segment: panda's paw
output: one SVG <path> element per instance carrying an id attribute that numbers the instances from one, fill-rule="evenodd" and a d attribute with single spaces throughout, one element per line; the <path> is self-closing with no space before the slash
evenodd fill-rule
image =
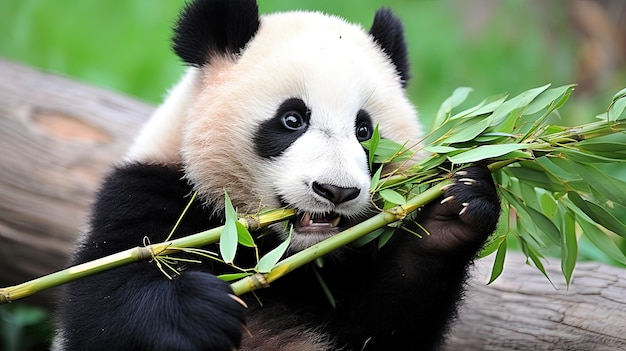
<path id="1" fill-rule="evenodd" d="M 440 200 L 431 204 L 424 209 L 422 214 L 425 225 L 427 231 L 433 234 L 427 238 L 428 246 L 440 250 L 455 250 L 463 247 L 474 248 L 481 245 L 491 233 L 495 230 L 499 216 L 500 208 L 500 201 L 490 172 L 486 166 L 478 165 L 465 168 L 455 173 L 452 178 L 452 183 L 442 188 L 444 194 Z"/>
<path id="2" fill-rule="evenodd" d="M 239 348 L 245 326 L 245 311 L 247 306 L 241 299 L 234 295 L 229 284 L 209 273 L 196 271 L 183 272 L 175 281 L 176 289 L 176 307 L 171 306 L 172 314 L 171 322 L 175 323 L 176 337 L 184 339 L 177 345 L 183 345 L 187 343 L 194 345 L 194 349 L 211 350 L 233 350 Z M 171 339 L 164 343 L 172 342 Z"/>
<path id="3" fill-rule="evenodd" d="M 481 200 L 485 199 L 499 202 L 492 177 L 490 171 L 484 166 L 472 166 L 456 172 L 455 172 L 452 178 L 452 183 L 444 186 L 441 189 L 444 193 L 443 199 L 439 203 L 443 205 L 447 204 L 451 206 L 448 208 L 454 212 L 454 208 L 458 210 L 458 216 L 462 216 L 468 209 L 471 200 Z"/>

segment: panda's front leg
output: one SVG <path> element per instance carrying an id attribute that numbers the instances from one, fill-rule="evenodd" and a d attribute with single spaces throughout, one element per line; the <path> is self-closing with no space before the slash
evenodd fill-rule
<path id="1" fill-rule="evenodd" d="M 489 171 L 484 165 L 464 168 L 453 176 L 453 183 L 446 188 L 441 199 L 426 206 L 402 224 L 406 231 L 399 230 L 386 245 L 382 247 L 364 273 L 352 281 L 357 287 L 347 299 L 347 303 L 337 309 L 337 327 L 352 346 L 369 350 L 434 350 L 441 342 L 456 311 L 467 275 L 467 269 L 490 234 L 495 230 L 500 210 L 500 201 Z M 419 238 L 411 233 L 421 232 L 423 237 Z"/>
<path id="2" fill-rule="evenodd" d="M 391 285 L 398 289 L 394 294 L 412 293 L 411 299 L 399 299 L 390 306 L 390 310 L 395 310 L 396 315 L 388 318 L 395 319 L 396 329 L 391 344 L 406 349 L 412 345 L 421 350 L 435 349 L 442 341 L 450 323 L 456 314 L 457 305 L 462 298 L 468 268 L 489 236 L 495 231 L 500 212 L 500 200 L 490 172 L 485 165 L 466 167 L 452 176 L 452 183 L 444 188 L 444 194 L 440 199 L 429 204 L 416 214 L 414 220 L 405 221 L 404 225 L 412 232 L 422 232 L 423 238 L 419 239 L 411 234 L 399 232 L 395 234 L 396 240 L 386 255 L 393 255 L 400 275 Z M 380 343 L 371 349 L 386 349 Z M 395 269 L 387 267 L 386 275 Z"/>

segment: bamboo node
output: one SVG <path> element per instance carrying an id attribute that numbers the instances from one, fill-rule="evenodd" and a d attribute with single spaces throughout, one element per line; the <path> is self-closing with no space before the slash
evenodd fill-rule
<path id="1" fill-rule="evenodd" d="M 140 260 L 154 259 L 155 254 L 151 248 L 152 247 L 137 247 L 137 259 Z"/>
<path id="2" fill-rule="evenodd" d="M 394 221 L 398 221 L 403 219 L 406 217 L 407 213 L 406 209 L 402 206 L 396 206 L 394 207 L 389 209 L 385 211 L 387 214 L 391 215 Z"/>
<path id="3" fill-rule="evenodd" d="M 10 296 L 10 295 L 5 289 L 1 289 L 3 290 L 0 290 L 0 304 L 9 303 L 11 303 L 12 302 Z"/>
<path id="4" fill-rule="evenodd" d="M 250 231 L 255 231 L 261 228 L 261 224 L 259 219 L 258 216 L 247 216 L 239 220 Z"/>
<path id="5" fill-rule="evenodd" d="M 259 273 L 255 273 L 254 275 L 250 276 L 249 281 L 253 289 L 251 290 L 255 290 L 269 287 L 269 283 L 263 274 Z"/>

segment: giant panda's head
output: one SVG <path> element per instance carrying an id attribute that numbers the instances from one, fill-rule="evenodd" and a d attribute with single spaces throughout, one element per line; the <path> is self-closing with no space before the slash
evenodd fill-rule
<path id="1" fill-rule="evenodd" d="M 382 137 L 416 147 L 422 134 L 415 109 L 405 95 L 408 65 L 402 27 L 398 19 L 387 9 L 379 9 L 369 32 L 338 18 L 320 13 L 304 12 L 279 13 L 259 17 L 256 3 L 252 0 L 198 0 L 186 6 L 175 29 L 174 50 L 191 67 L 141 133 L 128 156 L 132 160 L 183 165 L 187 178 L 209 207 L 223 209 L 223 198 L 225 189 L 239 212 L 256 212 L 261 208 L 291 207 L 298 210 L 291 246 L 295 251 L 307 247 L 342 230 L 367 213 L 371 207 L 369 189 L 371 173 L 362 141 L 368 140 L 377 124 Z"/>

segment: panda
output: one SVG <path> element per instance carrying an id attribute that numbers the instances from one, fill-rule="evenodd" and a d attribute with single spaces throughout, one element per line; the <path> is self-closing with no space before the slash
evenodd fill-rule
<path id="1" fill-rule="evenodd" d="M 370 139 L 377 125 L 382 137 L 405 143 L 415 151 L 414 162 L 424 156 L 420 142 L 424 134 L 415 108 L 406 96 L 409 68 L 402 24 L 388 8 L 377 10 L 369 32 L 340 18 L 316 12 L 288 12 L 260 16 L 255 0 L 195 0 L 185 5 L 174 29 L 173 50 L 189 67 L 141 131 L 126 155 L 105 178 L 95 200 L 85 233 L 80 237 L 70 265 L 76 265 L 130 248 L 165 240 L 195 192 L 196 196 L 174 233 L 174 239 L 224 224 L 225 189 L 238 213 L 257 213 L 260 209 L 286 207 L 296 209 L 288 254 L 292 254 L 332 236 L 375 213 L 368 191 L 372 174 L 362 142 Z M 372 244 L 345 247 L 325 257 L 323 267 L 304 266 L 253 294 L 236 297 L 229 284 L 215 276 L 230 270 L 212 259 L 199 264 L 177 263 L 178 273 L 169 279 L 153 263 L 143 260 L 67 284 L 59 303 L 55 351 L 94 350 L 431 350 L 440 346 L 463 294 L 468 268 L 489 235 L 495 230 L 500 207 L 496 189 L 487 167 L 473 166 L 456 173 L 443 198 L 421 209 L 411 220 L 405 222 L 381 249 Z M 254 234 L 261 253 L 275 247 L 287 237 L 287 226 L 278 224 Z M 254 267 L 254 258 L 243 250 L 236 259 L 244 267 Z M 331 305 L 316 275 L 320 275 L 337 303 Z M 406 233 L 403 229 L 426 234 L 422 238 Z"/>

